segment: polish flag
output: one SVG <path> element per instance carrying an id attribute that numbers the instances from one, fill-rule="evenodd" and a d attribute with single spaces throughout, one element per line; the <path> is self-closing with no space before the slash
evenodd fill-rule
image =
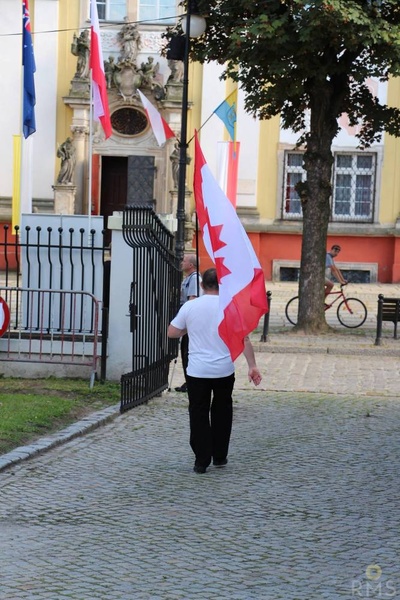
<path id="1" fill-rule="evenodd" d="M 140 90 L 137 90 L 140 98 L 144 107 L 154 135 L 156 139 L 159 146 L 161 146 L 169 139 L 176 136 L 175 135 L 167 123 L 151 102 L 144 95 Z"/>
<path id="2" fill-rule="evenodd" d="M 236 359 L 244 349 L 244 338 L 258 326 L 260 319 L 268 310 L 264 275 L 257 257 L 249 239 L 232 204 L 220 188 L 212 175 L 201 150 L 196 132 L 195 142 L 194 191 L 197 214 L 206 249 L 216 268 L 219 282 L 219 334 L 229 349 L 232 360 Z"/>
<path id="3" fill-rule="evenodd" d="M 90 61 L 90 67 L 92 71 L 92 83 L 93 111 L 94 119 L 101 122 L 105 135 L 106 139 L 111 136 L 112 130 L 108 103 L 106 79 L 105 78 L 104 65 L 101 45 L 100 32 L 96 0 L 91 0 L 90 10 L 91 28 Z"/>

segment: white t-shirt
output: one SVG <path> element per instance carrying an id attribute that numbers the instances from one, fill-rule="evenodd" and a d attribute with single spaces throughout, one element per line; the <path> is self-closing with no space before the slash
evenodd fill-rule
<path id="1" fill-rule="evenodd" d="M 213 378 L 226 377 L 234 373 L 234 366 L 228 348 L 218 334 L 218 317 L 219 295 L 205 294 L 200 297 L 187 302 L 182 306 L 175 318 L 171 321 L 171 325 L 179 329 L 186 329 L 189 337 L 189 360 L 187 371 L 188 376 L 203 378 Z"/>

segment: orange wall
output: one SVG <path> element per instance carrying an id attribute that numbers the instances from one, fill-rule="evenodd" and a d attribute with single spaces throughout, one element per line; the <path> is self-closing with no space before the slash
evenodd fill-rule
<path id="1" fill-rule="evenodd" d="M 367 237 L 345 236 L 328 236 L 327 249 L 336 243 L 342 247 L 339 262 L 370 263 L 378 263 L 378 281 L 382 283 L 400 283 L 400 237 Z M 302 236 L 297 234 L 255 233 L 248 233 L 249 237 L 262 266 L 267 281 L 272 279 L 272 260 L 300 260 Z M 214 265 L 206 252 L 200 236 L 199 235 L 199 244 L 200 270 L 203 271 Z"/>

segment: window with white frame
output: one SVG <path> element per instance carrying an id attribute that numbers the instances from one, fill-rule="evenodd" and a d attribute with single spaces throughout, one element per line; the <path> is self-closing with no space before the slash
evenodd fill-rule
<path id="1" fill-rule="evenodd" d="M 302 212 L 300 198 L 295 188 L 296 184 L 306 179 L 306 173 L 303 167 L 303 153 L 286 152 L 285 157 L 284 194 L 283 203 L 283 218 L 291 219 L 290 218 L 298 219 L 302 217 Z"/>
<path id="2" fill-rule="evenodd" d="M 106 21 L 123 21 L 127 14 L 127 0 L 97 0 L 97 4 L 98 14 L 99 20 Z"/>
<path id="3" fill-rule="evenodd" d="M 333 220 L 352 220 L 371 221 L 373 217 L 376 155 L 372 153 L 344 154 L 335 154 L 333 186 L 332 213 Z"/>
<path id="4" fill-rule="evenodd" d="M 374 212 L 374 199 L 376 164 L 376 153 L 334 153 L 334 160 L 332 186 L 332 204 L 331 217 L 332 221 L 349 221 L 372 222 Z M 302 213 L 300 199 L 295 187 L 297 183 L 306 179 L 306 175 L 303 165 L 303 154 L 296 152 L 285 152 L 284 184 L 282 214 L 283 219 L 297 219 L 302 218 Z"/>
<path id="5" fill-rule="evenodd" d="M 160 24 L 170 24 L 176 22 L 177 6 L 176 0 L 138 0 L 138 17 L 140 21 L 155 22 L 160 21 Z"/>

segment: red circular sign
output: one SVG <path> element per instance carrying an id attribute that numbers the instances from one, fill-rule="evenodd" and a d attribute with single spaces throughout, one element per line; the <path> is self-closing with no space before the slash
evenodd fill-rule
<path id="1" fill-rule="evenodd" d="M 0 337 L 5 333 L 9 325 L 10 319 L 10 313 L 8 305 L 2 297 L 0 297 Z"/>

